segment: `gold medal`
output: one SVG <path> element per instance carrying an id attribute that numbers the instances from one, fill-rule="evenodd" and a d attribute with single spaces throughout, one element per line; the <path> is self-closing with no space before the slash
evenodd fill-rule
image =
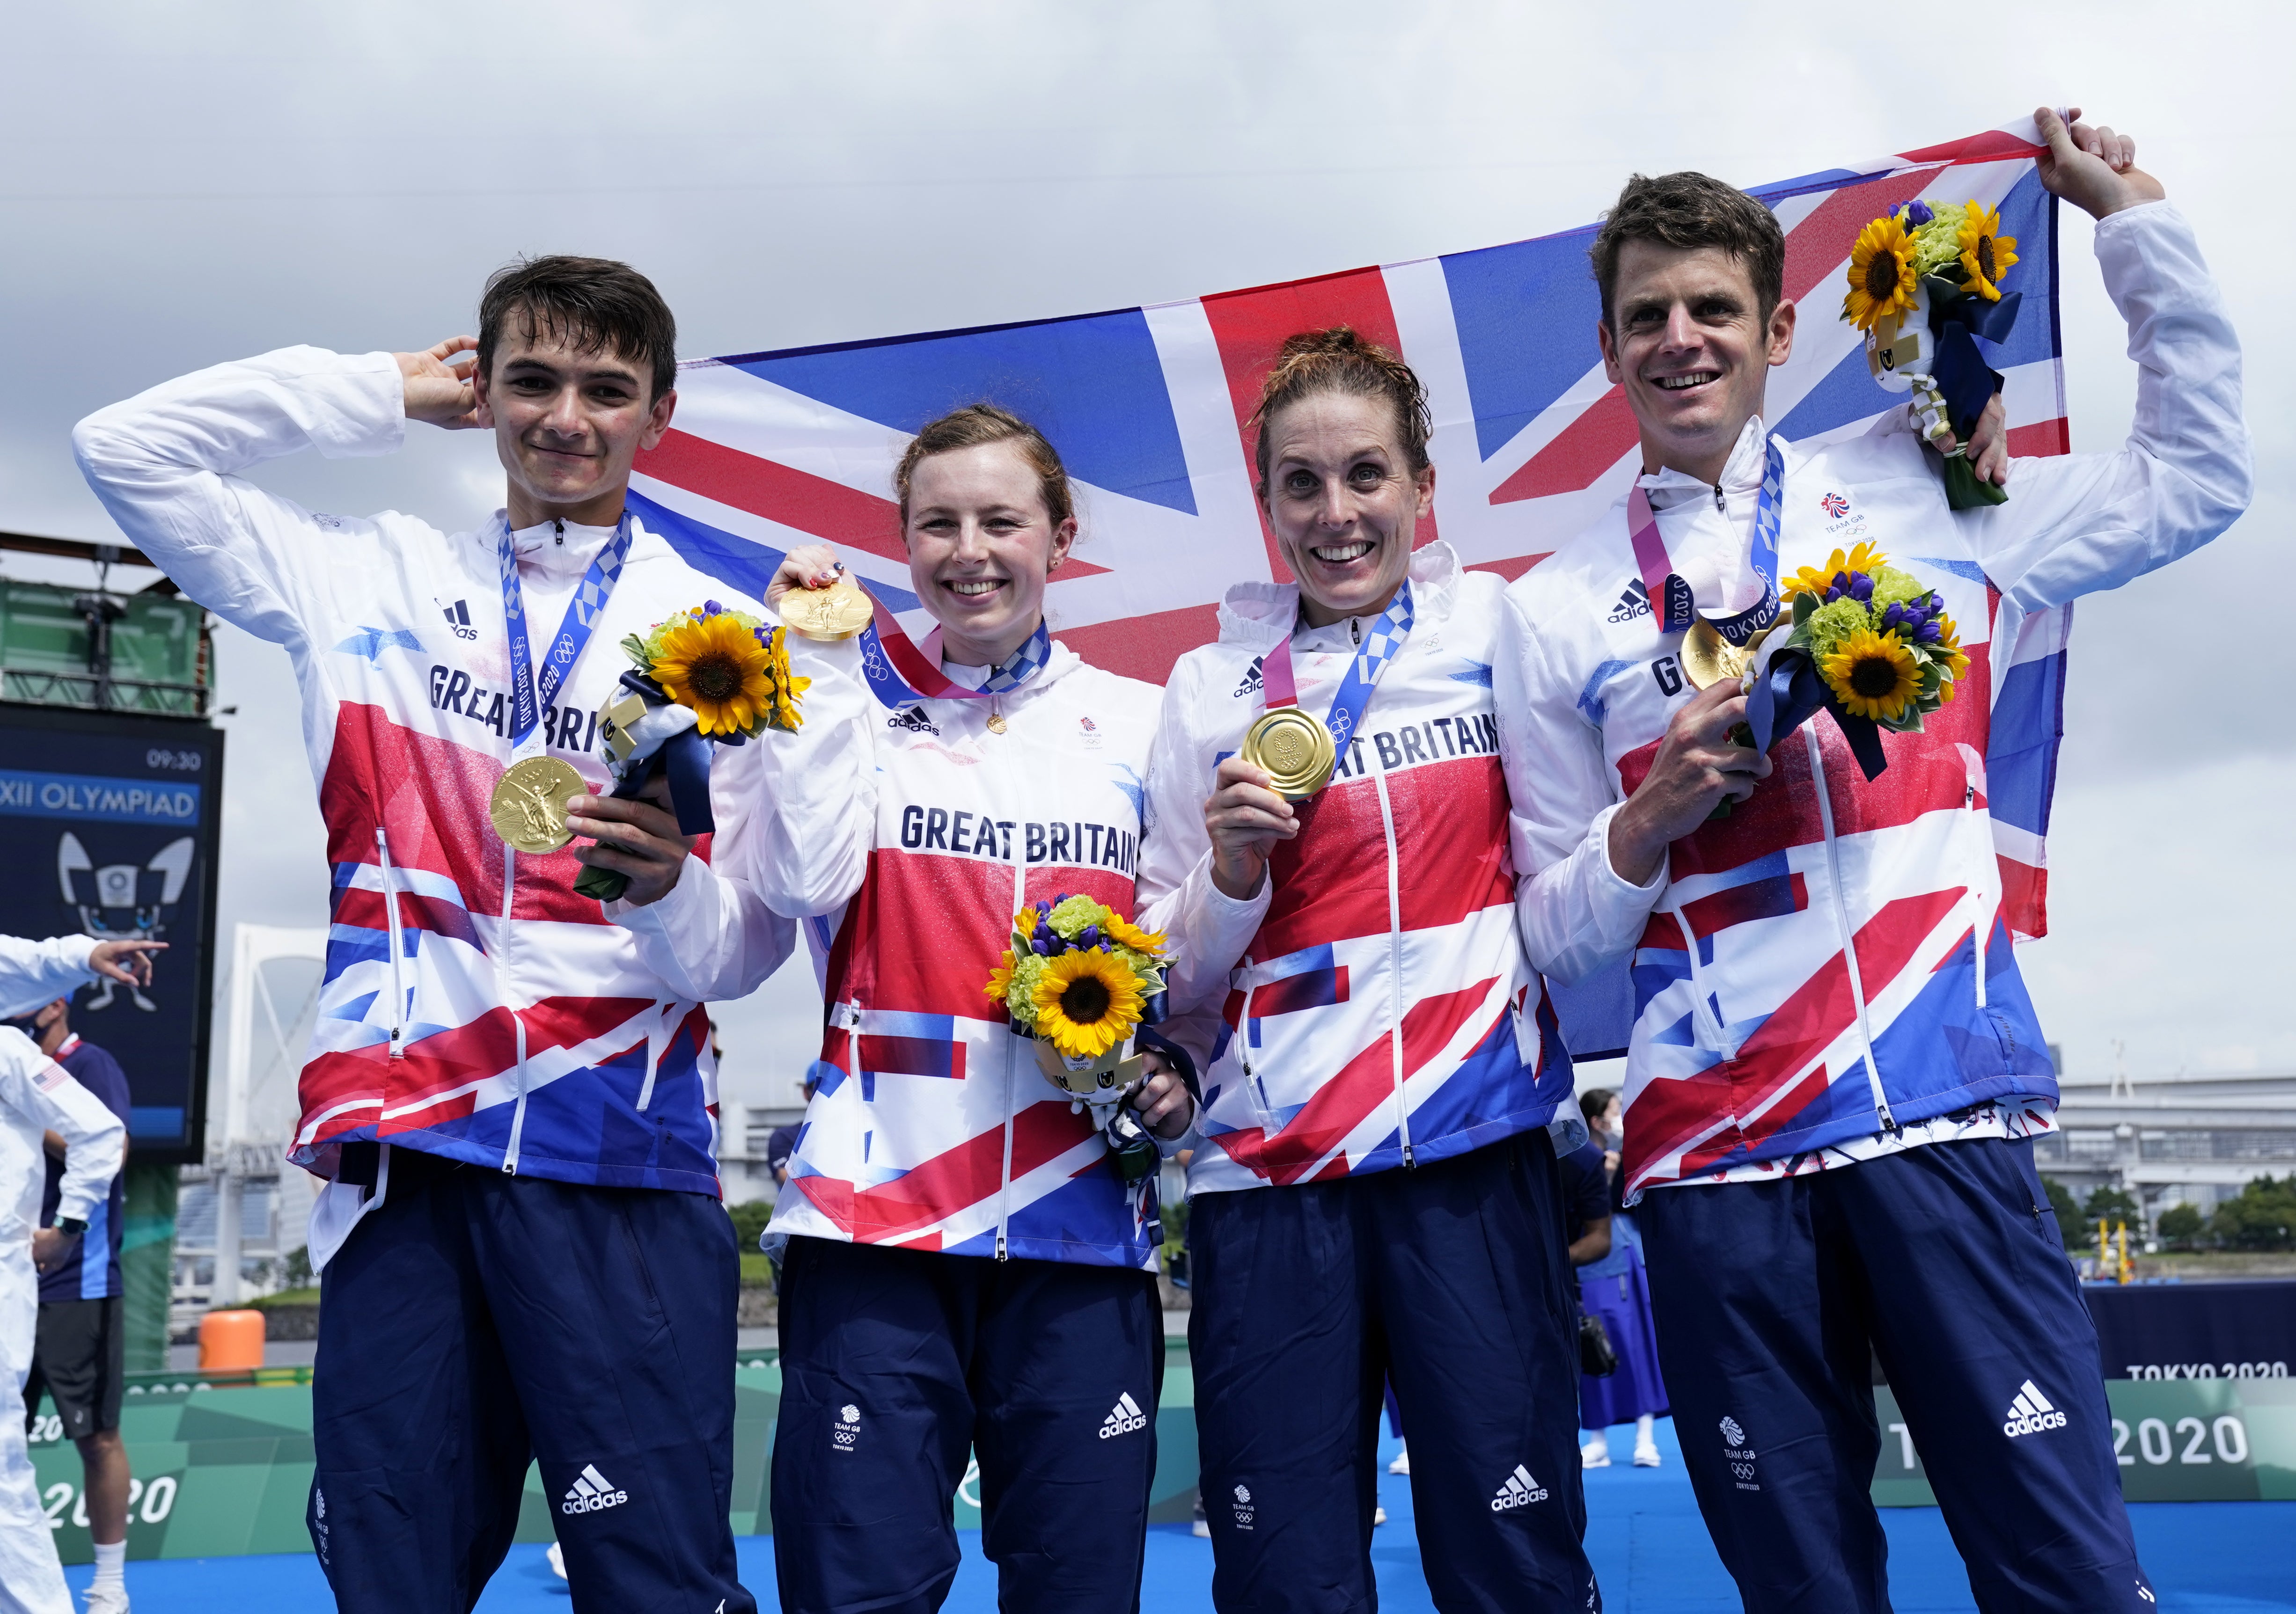
<path id="1" fill-rule="evenodd" d="M 1269 775 L 1272 788 L 1289 799 L 1303 800 L 1313 797 L 1326 785 L 1338 758 L 1334 739 L 1325 724 L 1296 706 L 1282 706 L 1266 712 L 1250 726 L 1239 750 L 1242 758 Z"/>
<path id="2" fill-rule="evenodd" d="M 1742 682 L 1753 664 L 1757 651 L 1775 624 L 1758 631 L 1742 648 L 1731 645 L 1710 622 L 1702 618 L 1695 619 L 1686 633 L 1678 656 L 1685 677 L 1693 687 L 1702 691 L 1726 680 Z"/>
<path id="3" fill-rule="evenodd" d="M 853 584 L 841 580 L 822 590 L 793 586 L 783 594 L 779 607 L 780 617 L 788 629 L 810 641 L 832 643 L 853 637 L 868 626 L 873 619 L 873 605 L 869 596 Z"/>
<path id="4" fill-rule="evenodd" d="M 552 757 L 535 757 L 513 763 L 505 772 L 493 791 L 488 808 L 492 823 L 501 840 L 518 851 L 539 855 L 561 849 L 574 839 L 567 825 L 567 800 L 589 788 L 570 765 Z"/>

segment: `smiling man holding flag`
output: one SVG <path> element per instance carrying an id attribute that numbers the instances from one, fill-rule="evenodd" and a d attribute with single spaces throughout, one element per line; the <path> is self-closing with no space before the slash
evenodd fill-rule
<path id="1" fill-rule="evenodd" d="M 1702 1512 L 1750 1609 L 1886 1610 L 1886 1542 L 1867 1495 L 1878 1446 L 1868 1349 L 1878 1351 L 1985 1610 L 2143 1610 L 2154 1606 L 2123 1512 L 2095 1340 L 2033 1167 L 2029 1137 L 2053 1126 L 2056 1084 L 2009 945 L 1984 769 L 1998 648 L 2022 618 L 2144 574 L 2214 538 L 2246 507 L 2251 481 L 2235 338 L 2190 227 L 2133 161 L 2133 142 L 2042 111 L 2030 156 L 2046 189 L 2097 217 L 2096 250 L 2139 368 L 2135 432 L 2117 454 L 2016 462 L 2005 502 L 1950 508 L 1937 460 L 1894 410 L 1870 433 L 1804 449 L 1771 437 L 1763 419 L 1766 374 L 1792 351 L 1796 309 L 1780 292 L 1786 242 L 1760 203 L 1700 174 L 1632 180 L 1595 242 L 1602 356 L 1638 424 L 1644 471 L 1627 500 L 1513 586 L 1496 683 L 1526 945 L 1543 971 L 1570 982 L 1631 952 L 1637 1006 L 1627 1080 L 1624 1166 L 1644 1239 L 1664 1369 Z M 1777 715 L 1741 691 L 1745 661 L 1798 589 L 1793 633 L 1817 610 L 1890 623 L 1824 662 L 1835 707 L 1763 751 L 1741 741 Z M 1914 698 L 1939 696 L 1898 665 L 1932 659 L 1959 665 L 1949 699 L 1916 722 Z M 1860 286 L 1891 295 L 1899 275 L 1867 253 Z M 1630 580 L 1644 585 L 1645 610 L 1613 608 Z"/>

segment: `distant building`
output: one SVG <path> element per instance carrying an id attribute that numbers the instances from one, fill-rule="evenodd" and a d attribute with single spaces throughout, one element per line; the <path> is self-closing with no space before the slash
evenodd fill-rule
<path id="1" fill-rule="evenodd" d="M 2206 1214 L 2258 1176 L 2296 1174 L 2296 1072 L 2194 1074 L 2136 1080 L 2120 1077 L 2060 1077 L 2059 1131 L 2037 1141 L 2035 1163 L 2045 1175 L 2063 1184 L 2079 1201 L 2099 1185 L 2120 1188 L 2139 1200 L 2149 1221 L 2171 1205 L 2189 1204 Z"/>

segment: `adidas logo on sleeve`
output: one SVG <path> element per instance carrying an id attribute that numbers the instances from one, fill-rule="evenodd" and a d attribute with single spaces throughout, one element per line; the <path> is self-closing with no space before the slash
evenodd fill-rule
<path id="1" fill-rule="evenodd" d="M 1147 1418 L 1128 1393 L 1122 1393 L 1116 1405 L 1100 1427 L 1098 1438 L 1106 1440 L 1144 1429 L 1147 1423 Z"/>
<path id="2" fill-rule="evenodd" d="M 629 1499 L 627 1491 L 617 1488 L 602 1475 L 594 1464 L 586 1464 L 562 1501 L 561 1512 L 569 1515 L 591 1512 L 623 1504 Z"/>
<path id="3" fill-rule="evenodd" d="M 1519 1463 L 1496 1493 L 1489 1505 L 1495 1514 L 1545 1501 L 1549 1495 L 1548 1490 L 1540 1487 L 1525 1466 Z"/>
<path id="4" fill-rule="evenodd" d="M 2013 1402 L 2003 1427 L 2005 1436 L 2016 1438 L 2064 1427 L 2067 1421 L 2066 1415 L 2053 1405 L 2033 1382 L 2028 1378 Z"/>

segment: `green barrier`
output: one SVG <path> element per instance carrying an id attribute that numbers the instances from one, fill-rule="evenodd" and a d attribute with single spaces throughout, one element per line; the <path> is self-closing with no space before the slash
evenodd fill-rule
<path id="1" fill-rule="evenodd" d="M 2107 1381 L 2124 1496 L 2130 1502 L 2296 1500 L 2296 1380 L 2220 1378 L 2170 1381 Z M 1874 1392 L 1883 1443 L 1872 1490 L 1881 1506 L 1927 1506 L 1936 1504 L 1907 1426 L 1891 1391 L 1882 1387 Z"/>
<path id="2" fill-rule="evenodd" d="M 138 1375 L 122 1409 L 122 1430 L 133 1474 L 127 1554 L 131 1559 L 212 1557 L 310 1551 L 304 1514 L 314 1468 L 308 1368 L 224 1375 Z M 735 1534 L 769 1533 L 768 1455 L 780 1399 L 780 1369 L 768 1356 L 744 1357 L 735 1372 L 732 1519 Z M 1183 1347 L 1171 1351 L 1157 1418 L 1158 1464 L 1152 1492 L 1152 1520 L 1186 1520 L 1192 1514 L 1197 1469 L 1193 1378 Z M 63 1563 L 92 1562 L 81 1463 L 45 1397 L 35 1421 L 30 1456 Z M 549 1542 L 558 1500 L 545 1494 L 537 1469 L 529 1468 L 515 1540 Z M 978 1467 L 970 1462 L 954 1501 L 957 1528 L 980 1528 Z"/>
<path id="3" fill-rule="evenodd" d="M 123 1407 L 122 1427 L 135 1478 L 130 1511 L 129 1558 L 184 1558 L 309 1551 L 303 1514 L 313 1470 L 309 1369 L 281 1369 L 241 1375 L 141 1375 Z M 2124 1494 L 2131 1501 L 2296 1500 L 2296 1380 L 2109 1381 Z M 770 1532 L 769 1452 L 780 1400 L 780 1368 L 761 1355 L 737 1366 L 731 1520 L 737 1535 Z M 1152 1488 L 1151 1520 L 1174 1523 L 1190 1519 L 1198 1477 L 1193 1380 L 1185 1345 L 1173 1342 L 1157 1414 L 1158 1463 Z M 63 1562 L 92 1561 L 79 1460 L 45 1399 L 36 1422 L 30 1455 Z M 1875 1399 L 1883 1440 L 1872 1494 L 1881 1506 L 1933 1506 L 1935 1501 L 1895 1397 L 1880 1388 Z M 558 1501 L 545 1494 L 537 1471 L 529 1468 L 515 1537 L 521 1542 L 550 1541 Z M 978 1468 L 969 1463 L 954 1501 L 957 1528 L 980 1528 Z"/>

